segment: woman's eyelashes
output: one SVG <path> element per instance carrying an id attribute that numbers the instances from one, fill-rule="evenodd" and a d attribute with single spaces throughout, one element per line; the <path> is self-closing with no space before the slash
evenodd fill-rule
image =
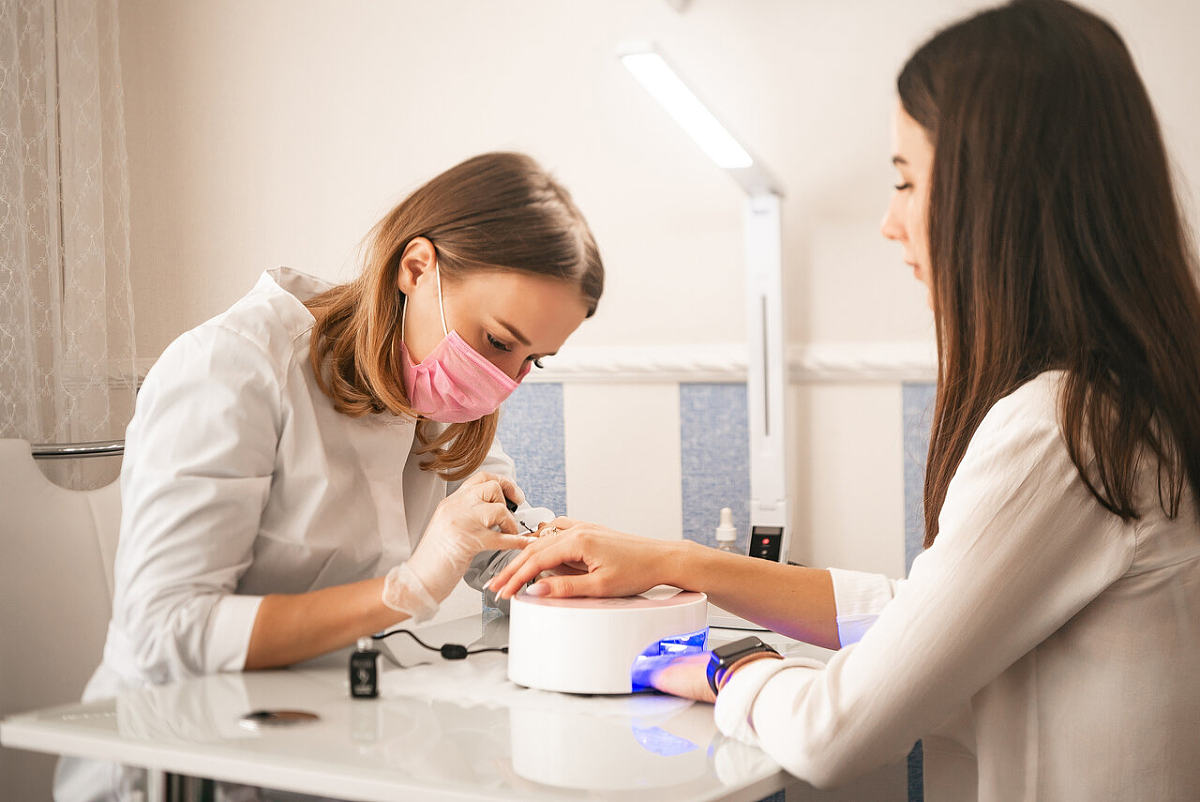
<path id="1" fill-rule="evenodd" d="M 897 191 L 904 191 L 912 188 L 912 184 L 909 182 L 905 182 L 900 184 L 894 185 L 894 189 Z"/>
<path id="2" fill-rule="evenodd" d="M 503 353 L 511 353 L 512 346 L 498 339 L 488 332 L 486 338 L 490 346 Z M 534 357 L 530 356 L 524 361 L 531 362 L 537 369 L 543 369 L 544 367 L 540 357 Z"/>

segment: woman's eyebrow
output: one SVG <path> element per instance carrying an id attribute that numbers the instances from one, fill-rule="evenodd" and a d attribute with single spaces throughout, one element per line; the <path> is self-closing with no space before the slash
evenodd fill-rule
<path id="1" fill-rule="evenodd" d="M 907 160 L 903 157 L 898 155 L 894 155 L 891 160 L 892 164 L 897 166 L 902 165 L 908 165 Z"/>
<path id="2" fill-rule="evenodd" d="M 518 342 L 527 347 L 531 346 L 531 342 L 514 327 L 511 325 L 495 317 L 495 322 L 500 326 L 506 329 Z"/>

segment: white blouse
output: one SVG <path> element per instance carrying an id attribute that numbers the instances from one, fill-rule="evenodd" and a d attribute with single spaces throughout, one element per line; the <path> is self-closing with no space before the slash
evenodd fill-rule
<path id="1" fill-rule="evenodd" d="M 803 659 L 755 662 L 733 676 L 716 701 L 715 715 L 722 732 L 763 748 L 791 773 L 820 786 L 833 785 L 879 765 L 900 760 L 919 738 L 923 740 L 926 800 L 1200 800 L 1200 529 L 1195 502 L 1187 493 L 1176 520 L 1168 519 L 1158 504 L 1155 469 L 1144 464 L 1137 490 L 1142 519 L 1126 523 L 1103 508 L 1087 490 L 1068 456 L 1057 421 L 1056 404 L 1062 373 L 1043 373 L 994 405 L 978 428 L 947 492 L 935 544 L 916 559 L 906 582 L 853 571 L 832 570 L 842 647 L 826 665 Z"/>
<path id="2" fill-rule="evenodd" d="M 435 473 L 420 470 L 414 421 L 384 413 L 355 418 L 337 412 L 315 381 L 308 356 L 312 318 L 302 301 L 330 287 L 326 282 L 284 268 L 265 273 L 251 292 L 222 314 L 177 338 L 165 351 L 145 378 L 127 434 L 121 485 L 123 513 L 115 567 L 115 597 L 103 662 L 86 691 L 85 700 L 114 694 L 122 686 L 164 682 L 191 675 L 242 670 L 260 599 L 267 593 L 300 593 L 382 575 L 410 556 L 447 487 Z M 513 465 L 496 444 L 481 469 L 513 475 Z"/>

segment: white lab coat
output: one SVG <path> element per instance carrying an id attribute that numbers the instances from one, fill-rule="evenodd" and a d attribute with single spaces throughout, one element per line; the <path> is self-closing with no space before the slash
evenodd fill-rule
<path id="1" fill-rule="evenodd" d="M 1159 506 L 1155 465 L 1144 459 L 1136 488 L 1142 519 L 1126 522 L 1105 510 L 1085 488 L 1062 440 L 1056 412 L 1062 373 L 1046 372 L 995 404 L 978 427 L 947 491 L 935 544 L 916 559 L 905 582 L 853 571 L 832 571 L 842 649 L 826 665 L 803 659 L 756 662 L 733 676 L 716 701 L 715 718 L 725 733 L 760 746 L 794 775 L 822 784 L 834 783 L 903 757 L 918 737 L 924 740 L 926 800 L 1197 800 L 1200 792 L 1200 532 L 1195 501 L 1187 492 L 1176 519 L 1168 519 Z"/>
<path id="2" fill-rule="evenodd" d="M 173 341 L 146 377 L 128 430 L 121 482 L 123 513 L 115 566 L 115 595 L 103 660 L 84 692 L 85 701 L 114 695 L 121 689 L 209 673 L 242 670 L 259 602 L 267 593 L 300 593 L 383 575 L 410 556 L 446 490 L 446 481 L 420 467 L 414 421 L 384 413 L 355 418 L 337 412 L 317 385 L 309 362 L 312 316 L 301 302 L 331 286 L 318 279 L 283 268 L 264 273 L 251 292 L 226 311 Z M 476 588 L 503 564 L 495 551 L 481 554 L 468 575 Z M 513 476 L 513 464 L 496 443 L 481 469 Z M 63 761 L 58 788 L 70 787 L 74 761 Z"/>

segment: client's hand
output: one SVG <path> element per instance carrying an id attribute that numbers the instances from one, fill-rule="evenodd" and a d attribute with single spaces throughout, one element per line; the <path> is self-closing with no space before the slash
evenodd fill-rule
<path id="1" fill-rule="evenodd" d="M 549 525 L 558 533 L 545 534 L 515 557 L 487 586 L 502 598 L 511 598 L 521 587 L 544 571 L 566 565 L 587 572 L 578 575 L 554 576 L 541 579 L 527 590 L 531 595 L 554 597 L 583 596 L 624 596 L 640 593 L 659 584 L 672 584 L 672 570 L 678 561 L 672 558 L 680 543 L 663 541 L 618 532 L 597 525 L 559 517 Z"/>
<path id="2" fill-rule="evenodd" d="M 635 663 L 633 678 L 635 684 L 643 686 L 653 687 L 660 691 L 681 697 L 709 703 L 715 702 L 715 698 L 707 679 L 707 669 L 710 658 L 710 652 L 705 651 L 676 655 L 667 655 L 650 658 L 639 658 Z"/>
<path id="3" fill-rule="evenodd" d="M 704 651 L 647 658 L 642 657 L 635 660 L 633 678 L 634 684 L 650 687 L 680 697 L 711 703 L 717 701 L 707 676 L 712 652 Z M 724 670 L 718 680 L 722 686 L 744 666 L 761 659 L 780 659 L 780 655 L 773 652 L 759 652 L 745 656 Z"/>

